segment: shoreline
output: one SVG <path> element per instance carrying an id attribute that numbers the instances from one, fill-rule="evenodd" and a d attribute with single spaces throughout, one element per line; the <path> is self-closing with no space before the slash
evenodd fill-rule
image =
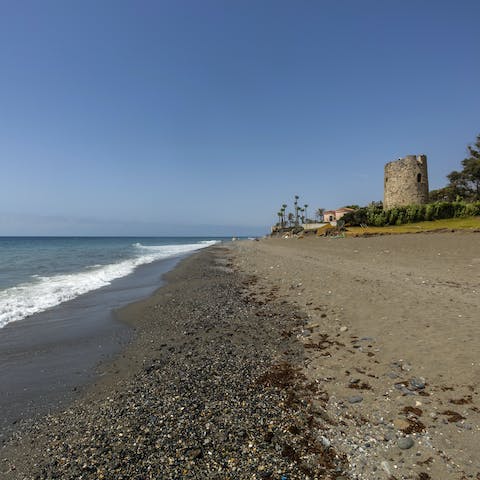
<path id="1" fill-rule="evenodd" d="M 162 276 L 174 267 L 183 256 L 179 256 L 142 265 L 130 275 L 115 280 L 108 286 L 85 294 L 48 310 L 9 324 L 0 330 L 0 406 L 2 413 L 0 424 L 0 443 L 4 442 L 23 424 L 34 423 L 37 418 L 66 407 L 103 374 L 102 365 L 119 355 L 131 341 L 134 333 L 131 327 L 117 319 L 116 310 L 129 303 L 149 296 L 163 284 Z"/>
<path id="2" fill-rule="evenodd" d="M 0 469 L 5 479 L 62 478 L 184 478 L 297 479 L 417 480 L 474 478 L 480 469 L 475 447 L 480 436 L 479 381 L 480 368 L 475 348 L 480 326 L 473 320 L 479 305 L 480 251 L 472 235 L 439 234 L 426 236 L 384 237 L 339 239 L 265 240 L 214 246 L 189 256 L 164 276 L 167 283 L 148 298 L 125 307 L 119 315 L 136 329 L 135 339 L 117 358 L 103 366 L 104 375 L 65 411 L 50 415 L 3 447 Z"/>
<path id="3" fill-rule="evenodd" d="M 166 275 L 166 284 L 148 299 L 130 305 L 121 311 L 122 320 L 135 323 L 136 338 L 118 358 L 105 366 L 105 375 L 78 400 L 65 411 L 46 417 L 31 429 L 21 433 L 2 449 L 1 471 L 5 479 L 30 478 L 136 478 L 224 478 L 232 475 L 239 478 L 316 478 L 320 472 L 340 475 L 344 468 L 344 458 L 322 445 L 318 431 L 313 432 L 309 403 L 303 400 L 316 386 L 308 384 L 298 370 L 303 358 L 301 345 L 291 333 L 291 329 L 300 329 L 305 321 L 304 315 L 281 302 L 261 305 L 250 298 L 257 280 L 232 269 L 231 245 L 211 247 L 186 258 Z"/>

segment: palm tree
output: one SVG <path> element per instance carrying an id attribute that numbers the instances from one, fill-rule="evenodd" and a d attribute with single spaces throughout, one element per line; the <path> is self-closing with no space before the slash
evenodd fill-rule
<path id="1" fill-rule="evenodd" d="M 299 219 L 298 210 L 299 212 L 298 202 L 299 196 L 297 195 L 294 196 L 295 200 L 294 202 L 295 214 L 295 225 L 298 225 L 298 217 Z"/>
<path id="2" fill-rule="evenodd" d="M 280 225 L 278 226 L 283 227 L 283 220 L 282 222 L 283 216 L 283 214 L 280 210 L 278 213 L 277 211 L 277 215 L 279 220 L 277 225 Z"/>
<path id="3" fill-rule="evenodd" d="M 287 205 L 285 204 L 283 204 L 281 210 L 280 210 L 282 213 L 282 226 L 285 226 L 286 219 L 285 217 L 286 209 Z"/>
<path id="4" fill-rule="evenodd" d="M 308 204 L 304 204 L 305 217 L 307 224 L 308 222 L 308 217 L 307 212 Z"/>
<path id="5" fill-rule="evenodd" d="M 285 216 L 287 205 L 288 204 L 282 204 L 282 206 L 281 210 L 283 214 L 283 224 L 285 225 L 286 220 Z"/>
<path id="6" fill-rule="evenodd" d="M 294 222 L 294 214 L 290 212 L 288 215 L 288 221 L 290 225 L 291 226 Z"/>
<path id="7" fill-rule="evenodd" d="M 315 213 L 317 219 L 319 222 L 322 217 L 325 210 L 324 208 L 318 208 Z"/>

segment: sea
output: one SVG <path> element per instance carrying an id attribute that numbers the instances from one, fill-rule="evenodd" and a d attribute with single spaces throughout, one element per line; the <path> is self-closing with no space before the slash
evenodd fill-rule
<path id="1" fill-rule="evenodd" d="M 0 328 L 73 299 L 84 294 L 109 285 L 115 280 L 131 274 L 140 266 L 161 260 L 187 254 L 219 242 L 221 238 L 180 237 L 0 237 Z"/>
<path id="2" fill-rule="evenodd" d="M 148 297 L 164 283 L 163 275 L 174 267 L 183 257 L 227 239 L 207 237 L 0 237 L 0 412 L 0 445 L 8 439 L 20 425 L 68 404 L 102 374 L 103 364 L 121 353 L 134 336 L 136 330 L 118 319 L 117 312 L 125 305 Z"/>

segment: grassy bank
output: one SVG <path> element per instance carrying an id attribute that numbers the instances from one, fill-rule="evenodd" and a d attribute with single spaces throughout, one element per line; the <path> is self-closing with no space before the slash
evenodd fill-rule
<path id="1" fill-rule="evenodd" d="M 367 234 L 392 234 L 409 233 L 426 232 L 440 230 L 453 230 L 480 231 L 480 217 L 475 217 L 446 219 L 405 224 L 396 226 L 386 226 L 382 227 L 368 226 L 364 228 L 362 227 L 348 227 L 347 232 L 347 236 L 358 236 Z"/>

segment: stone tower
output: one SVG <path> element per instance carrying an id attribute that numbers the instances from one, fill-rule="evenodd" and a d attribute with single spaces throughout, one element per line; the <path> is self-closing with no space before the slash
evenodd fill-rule
<path id="1" fill-rule="evenodd" d="M 428 203 L 428 196 L 429 190 L 428 183 L 427 160 L 426 155 L 409 155 L 396 161 L 389 162 L 385 165 L 384 176 L 384 201 L 383 205 L 385 210 L 398 206 L 402 206 L 416 204 L 424 204 Z"/>

